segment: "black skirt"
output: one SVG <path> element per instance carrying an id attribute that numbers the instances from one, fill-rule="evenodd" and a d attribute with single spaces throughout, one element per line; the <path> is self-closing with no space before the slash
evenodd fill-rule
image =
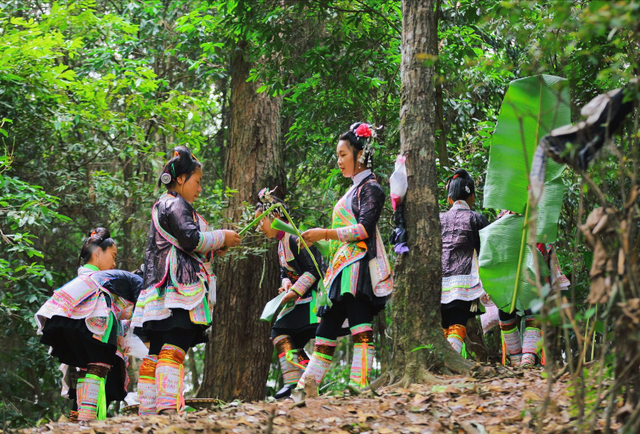
<path id="1" fill-rule="evenodd" d="M 107 342 L 102 342 L 94 338 L 92 333 L 87 327 L 84 319 L 74 319 L 58 316 L 54 316 L 46 321 L 43 330 L 43 334 L 40 341 L 44 344 L 52 347 L 51 354 L 65 364 L 76 367 L 85 368 L 90 363 L 105 363 L 111 365 L 116 363 L 117 339 L 117 325 L 113 326 Z"/>
<path id="2" fill-rule="evenodd" d="M 92 333 L 86 326 L 85 319 L 72 319 L 59 316 L 55 316 L 46 321 L 43 330 L 43 334 L 40 340 L 42 343 L 51 347 L 51 354 L 64 364 L 74 367 L 86 369 L 89 363 L 104 363 L 112 366 L 107 376 L 105 389 L 107 401 L 123 400 L 127 393 L 125 389 L 126 367 L 124 361 L 116 355 L 117 347 L 117 324 L 113 326 L 107 342 L 102 342 L 94 338 Z"/>
<path id="3" fill-rule="evenodd" d="M 277 322 L 271 329 L 271 339 L 278 337 L 276 336 L 286 335 L 290 336 L 292 339 L 296 348 L 303 348 L 311 339 L 315 338 L 317 328 L 318 324 L 308 324 L 305 326 L 297 329 L 283 328 L 276 327 Z"/>
<path id="4" fill-rule="evenodd" d="M 370 276 L 369 268 L 366 256 L 360 260 L 358 280 L 355 299 L 359 302 L 370 304 L 374 316 L 384 309 L 388 296 L 382 297 L 378 297 L 374 294 Z M 337 302 L 342 299 L 341 290 L 341 281 L 343 273 L 341 271 L 333 282 L 329 291 L 329 299 L 333 302 Z M 324 306 L 318 310 L 318 316 L 321 316 L 331 308 Z"/>
<path id="5" fill-rule="evenodd" d="M 273 328 L 293 330 L 298 330 L 310 326 L 310 307 L 311 303 L 304 303 L 297 305 L 289 312 L 281 318 L 275 321 Z M 316 327 L 317 323 L 315 323 Z"/>
<path id="6" fill-rule="evenodd" d="M 454 321 L 454 323 L 466 325 L 468 320 L 484 313 L 478 308 L 475 312 L 471 312 L 471 307 L 474 301 L 459 300 L 455 300 L 446 304 L 441 304 L 441 313 L 443 328 L 447 321 Z"/>
<path id="7" fill-rule="evenodd" d="M 195 336 L 189 346 L 193 347 L 201 343 L 208 342 L 206 331 L 209 327 L 208 325 L 196 324 L 192 322 L 188 310 L 177 308 L 172 308 L 170 317 L 162 320 L 144 322 L 142 327 L 134 327 L 134 333 L 140 337 L 143 342 L 150 342 L 156 337 L 161 337 L 163 333 L 177 329 L 196 331 Z"/>

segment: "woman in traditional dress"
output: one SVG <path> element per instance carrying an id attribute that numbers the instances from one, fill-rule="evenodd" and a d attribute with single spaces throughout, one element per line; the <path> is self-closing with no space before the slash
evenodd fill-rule
<path id="1" fill-rule="evenodd" d="M 233 247 L 239 244 L 240 238 L 236 232 L 229 230 L 211 230 L 192 205 L 201 192 L 202 165 L 186 147 L 178 146 L 164 168 L 157 185 L 166 187 L 166 191 L 153 206 L 144 265 L 144 289 L 136 306 L 132 322 L 134 332 L 150 345 L 149 354 L 141 364 L 138 388 L 140 414 L 172 413 L 181 412 L 184 407 L 183 387 L 184 357 L 189 348 L 206 341 L 205 332 L 211 322 L 211 303 L 215 298 L 215 277 L 212 271 L 212 257 L 215 251 L 221 252 L 224 247 Z"/>
<path id="2" fill-rule="evenodd" d="M 458 168 L 447 185 L 448 201 L 451 206 L 450 210 L 440 214 L 442 241 L 442 286 L 441 303 L 442 325 L 445 336 L 455 350 L 460 353 L 464 346 L 464 339 L 466 335 L 466 325 L 469 319 L 481 313 L 479 307 L 480 300 L 485 294 L 479 275 L 477 256 L 480 250 L 480 240 L 479 231 L 488 225 L 488 220 L 482 215 L 472 210 L 475 200 L 475 186 L 473 180 L 466 170 Z"/>
<path id="3" fill-rule="evenodd" d="M 542 332 L 539 317 L 529 309 L 520 312 L 524 317 L 524 329 L 522 333 L 518 325 L 522 322 L 517 311 L 510 312 L 499 309 L 499 323 L 502 340 L 502 365 L 510 364 L 515 367 L 534 367 L 538 362 L 543 365 L 546 363 L 542 342 Z M 570 284 L 568 278 L 564 275 L 559 264 L 554 248 L 552 244 L 537 243 L 537 249 L 542 256 L 543 262 L 550 272 L 548 283 L 552 289 L 568 290 Z M 504 209 L 498 216 L 498 219 L 515 213 Z"/>
<path id="4" fill-rule="evenodd" d="M 116 269 L 117 246 L 106 228 L 99 227 L 92 230 L 84 239 L 78 259 L 78 275 L 89 275 L 97 271 Z M 120 323 L 117 354 L 120 358 L 120 363 L 116 363 L 117 369 L 111 370 L 106 381 L 106 391 L 107 401 L 120 400 L 125 397 L 128 380 L 126 356 L 122 348 L 123 339 L 129 328 L 129 317 Z M 66 396 L 73 401 L 69 419 L 72 423 L 78 420 L 77 384 L 83 381 L 87 370 L 66 365 L 61 363 L 60 369 L 63 373 L 63 381 L 62 396 Z"/>
<path id="5" fill-rule="evenodd" d="M 35 316 L 39 334 L 42 334 L 41 342 L 51 347 L 51 354 L 68 366 L 80 368 L 86 375 L 78 381 L 77 392 L 78 421 L 106 418 L 106 409 L 109 399 L 122 399 L 126 393 L 125 374 L 120 371 L 124 356 L 118 354 L 119 336 L 123 335 L 123 328 L 131 316 L 133 307 L 142 288 L 142 279 L 137 275 L 121 270 L 111 270 L 101 271 L 100 268 L 114 268 L 117 250 L 107 231 L 99 228 L 85 241 L 81 258 L 90 258 L 78 271 L 79 276 L 54 292 L 53 296 L 42 306 Z M 107 397 L 105 378 L 115 364 L 119 368 L 110 375 L 112 379 L 111 395 Z"/>
<path id="6" fill-rule="evenodd" d="M 318 320 L 316 303 L 317 299 L 316 288 L 321 277 L 308 252 L 300 246 L 298 237 L 271 227 L 272 219 L 278 219 L 288 223 L 283 213 L 276 210 L 270 215 L 263 218 L 258 227 L 267 238 L 278 240 L 278 252 L 281 274 L 281 285 L 278 292 L 288 292 L 282 303 L 284 307 L 278 316 L 271 330 L 271 339 L 277 351 L 283 376 L 284 387 L 274 395 L 276 399 L 287 397 L 296 386 L 309 361 L 304 348 L 307 342 L 315 336 Z M 285 206 L 282 200 L 272 195 L 272 192 L 265 188 L 259 194 L 259 201 L 256 207 L 256 217 L 276 202 Z M 322 264 L 321 256 L 315 247 L 311 247 L 317 263 Z"/>
<path id="7" fill-rule="evenodd" d="M 352 180 L 353 185 L 334 207 L 331 228 L 316 228 L 305 231 L 302 236 L 309 245 L 321 240 L 331 240 L 332 259 L 324 278 L 324 285 L 332 304 L 319 310 L 321 320 L 316 333 L 314 352 L 306 370 L 298 384 L 302 388 L 308 376 L 312 376 L 319 385 L 330 366 L 342 325 L 347 318 L 354 343 L 350 377 L 350 385 L 356 388 L 363 388 L 369 385 L 369 378 L 374 354 L 372 322 L 376 314 L 385 307 L 388 295 L 392 292 L 393 280 L 381 237 L 377 227 L 386 196 L 371 170 L 373 150 L 371 144 L 373 131 L 367 123 L 356 123 L 346 132 L 340 136 L 336 150 L 338 165 L 343 176 Z"/>

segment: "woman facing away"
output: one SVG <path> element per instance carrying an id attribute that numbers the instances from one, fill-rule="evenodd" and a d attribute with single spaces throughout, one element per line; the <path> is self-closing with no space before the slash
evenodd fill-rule
<path id="1" fill-rule="evenodd" d="M 458 168 L 447 184 L 448 201 L 451 206 L 450 210 L 440 214 L 442 241 L 442 288 L 441 303 L 442 325 L 445 336 L 455 350 L 460 353 L 463 348 L 464 339 L 466 335 L 466 325 L 469 319 L 481 313 L 479 307 L 480 298 L 485 294 L 479 275 L 477 256 L 480 250 L 480 238 L 479 231 L 488 225 L 488 220 L 482 215 L 472 210 L 475 200 L 475 185 L 473 180 L 466 170 Z"/>
<path id="2" fill-rule="evenodd" d="M 177 146 L 174 151 L 173 156 L 165 165 L 158 184 L 167 190 L 152 207 L 152 222 L 150 226 L 144 264 L 144 289 L 136 305 L 132 322 L 134 332 L 145 342 L 149 343 L 149 354 L 141 363 L 138 389 L 140 414 L 172 413 L 181 412 L 184 407 L 183 387 L 184 359 L 187 350 L 197 344 L 206 341 L 205 331 L 211 323 L 211 305 L 215 296 L 215 277 L 212 271 L 212 260 L 214 252 L 222 253 L 224 247 L 234 247 L 240 243 L 240 236 L 232 230 L 211 230 L 192 205 L 201 192 L 200 182 L 203 175 L 202 165 L 185 146 Z"/>
<path id="3" fill-rule="evenodd" d="M 311 376 L 319 386 L 331 363 L 343 322 L 347 318 L 354 343 L 349 385 L 359 389 L 368 386 L 374 351 L 372 321 L 376 314 L 383 309 L 393 288 L 391 271 L 377 226 L 386 196 L 372 171 L 373 151 L 371 144 L 373 132 L 368 124 L 357 123 L 339 137 L 336 149 L 338 165 L 343 176 L 352 180 L 352 185 L 346 193 L 336 204 L 333 211 L 331 228 L 316 228 L 305 231 L 301 236 L 309 245 L 321 240 L 331 240 L 331 261 L 324 278 L 324 286 L 333 305 L 319 309 L 321 319 L 316 334 L 314 352 L 305 372 L 298 383 L 298 388 L 303 388 L 307 377 Z"/>
<path id="4" fill-rule="evenodd" d="M 299 245 L 299 237 L 270 227 L 273 218 L 289 223 L 283 213 L 277 210 L 263 218 L 259 225 L 260 231 L 268 238 L 278 240 L 278 255 L 280 267 L 281 285 L 278 292 L 288 292 L 282 303 L 284 307 L 271 328 L 271 339 L 277 351 L 283 376 L 284 387 L 274 395 L 276 399 L 287 397 L 296 386 L 309 361 L 304 348 L 307 342 L 315 336 L 318 321 L 317 314 L 317 296 L 316 291 L 320 276 L 309 253 Z M 282 200 L 274 196 L 266 187 L 259 194 L 256 210 L 256 217 L 272 205 L 277 203 L 286 206 Z M 321 264 L 321 256 L 315 247 L 310 247 L 317 263 Z"/>

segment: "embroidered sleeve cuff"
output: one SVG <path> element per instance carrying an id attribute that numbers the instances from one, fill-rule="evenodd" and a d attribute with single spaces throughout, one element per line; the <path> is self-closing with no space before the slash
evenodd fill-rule
<path id="1" fill-rule="evenodd" d="M 281 282 L 281 286 L 284 287 L 288 284 L 288 285 L 292 285 L 292 283 L 290 279 L 288 278 L 283 278 Z"/>
<path id="2" fill-rule="evenodd" d="M 360 241 L 368 238 L 369 237 L 365 228 L 361 223 L 353 225 L 336 229 L 337 234 L 338 238 L 341 242 L 345 242 Z"/>
<path id="3" fill-rule="evenodd" d="M 195 250 L 196 252 L 205 253 L 213 250 L 217 250 L 221 249 L 224 245 L 225 237 L 224 232 L 220 230 L 213 230 L 215 231 L 200 232 L 200 237 L 199 242 Z"/>
<path id="4" fill-rule="evenodd" d="M 306 292 L 317 280 L 315 276 L 309 272 L 305 272 L 296 282 L 291 288 L 291 290 L 295 291 L 301 298 Z"/>

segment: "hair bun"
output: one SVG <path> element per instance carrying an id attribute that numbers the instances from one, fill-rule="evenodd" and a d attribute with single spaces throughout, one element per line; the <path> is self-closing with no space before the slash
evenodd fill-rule
<path id="1" fill-rule="evenodd" d="M 169 188 L 181 175 L 186 174 L 188 178 L 198 167 L 202 168 L 202 165 L 189 149 L 186 146 L 180 145 L 174 148 L 172 156 L 165 165 L 162 172 L 159 177 L 157 185 Z"/>
<path id="2" fill-rule="evenodd" d="M 471 177 L 468 172 L 464 169 L 457 169 L 454 173 L 452 179 L 455 179 L 459 177 L 462 178 L 467 179 L 471 179 Z"/>

